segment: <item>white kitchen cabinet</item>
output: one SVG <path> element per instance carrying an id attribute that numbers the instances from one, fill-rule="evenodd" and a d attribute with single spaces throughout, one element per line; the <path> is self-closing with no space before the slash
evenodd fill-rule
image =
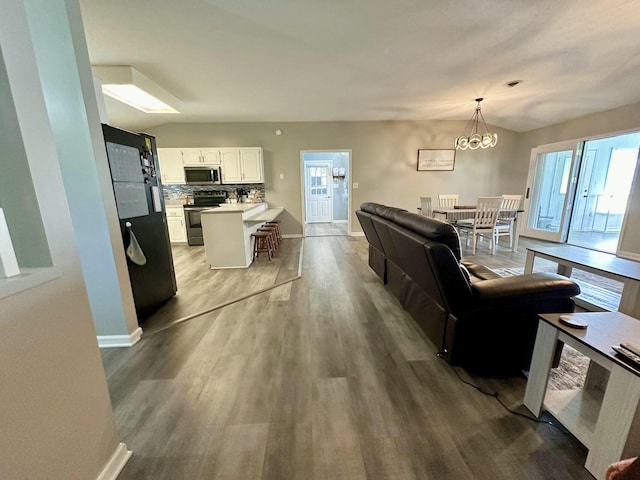
<path id="1" fill-rule="evenodd" d="M 220 149 L 216 148 L 201 148 L 201 155 L 204 165 L 209 165 L 218 166 L 221 164 L 220 153 Z"/>
<path id="2" fill-rule="evenodd" d="M 199 166 L 203 165 L 201 150 L 198 148 L 182 148 L 182 158 L 184 166 Z"/>
<path id="3" fill-rule="evenodd" d="M 171 244 L 172 243 L 187 243 L 187 236 L 183 206 L 166 206 L 166 212 L 168 231 Z"/>
<path id="4" fill-rule="evenodd" d="M 235 148 L 222 148 L 220 151 L 221 164 L 222 182 L 225 183 L 241 183 L 242 179 L 240 164 L 240 160 L 239 149 Z"/>
<path id="5" fill-rule="evenodd" d="M 220 149 L 216 148 L 183 148 L 182 151 L 183 166 L 219 166 L 221 162 L 220 159 Z"/>
<path id="6" fill-rule="evenodd" d="M 221 148 L 220 151 L 222 178 L 223 183 L 263 183 L 264 179 L 262 155 L 262 148 L 258 147 L 252 147 L 248 148 Z"/>
<path id="7" fill-rule="evenodd" d="M 185 182 L 183 163 L 182 154 L 182 150 L 178 148 L 158 148 L 157 150 L 162 184 L 184 184 Z"/>
<path id="8" fill-rule="evenodd" d="M 240 148 L 239 150 L 240 164 L 242 183 L 263 183 L 264 181 L 262 149 L 258 147 L 254 147 L 252 148 Z"/>

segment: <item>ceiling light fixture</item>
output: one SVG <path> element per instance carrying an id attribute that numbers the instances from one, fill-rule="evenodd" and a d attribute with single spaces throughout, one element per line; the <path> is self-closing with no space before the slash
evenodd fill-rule
<path id="1" fill-rule="evenodd" d="M 103 93 L 111 97 L 146 113 L 179 113 L 178 109 L 181 104 L 180 100 L 159 85 L 130 66 L 92 66 L 93 73 L 101 80 Z"/>
<path id="2" fill-rule="evenodd" d="M 487 149 L 485 148 L 494 147 L 497 143 L 497 133 L 490 133 L 482 114 L 480 104 L 483 98 L 476 98 L 477 105 L 474 114 L 465 127 L 465 131 L 469 131 L 469 135 L 463 135 L 456 138 L 455 144 L 455 148 L 458 149 L 464 150 L 468 148 L 474 150 L 480 148 Z M 484 133 L 480 134 L 478 131 L 480 123 L 480 119 L 484 128 Z M 471 130 L 468 129 L 471 124 Z"/>

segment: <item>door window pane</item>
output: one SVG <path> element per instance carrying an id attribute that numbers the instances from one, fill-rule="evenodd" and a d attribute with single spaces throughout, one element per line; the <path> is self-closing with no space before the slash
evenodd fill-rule
<path id="1" fill-rule="evenodd" d="M 564 151 L 543 153 L 537 155 L 536 168 L 532 191 L 531 212 L 528 218 L 528 227 L 534 229 L 558 232 L 561 224 L 563 207 L 569 181 L 569 176 L 573 151 L 568 150 Z"/>
<path id="2" fill-rule="evenodd" d="M 593 140 L 586 141 L 578 178 L 578 183 L 567 243 L 612 253 L 617 251 L 618 240 L 636 166 L 640 141 L 640 132 Z"/>

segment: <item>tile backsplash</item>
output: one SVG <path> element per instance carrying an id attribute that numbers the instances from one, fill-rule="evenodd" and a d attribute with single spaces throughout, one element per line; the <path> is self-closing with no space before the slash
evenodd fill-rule
<path id="1" fill-rule="evenodd" d="M 179 200 L 185 198 L 192 198 L 194 191 L 223 191 L 227 193 L 227 196 L 234 191 L 239 195 L 245 194 L 252 190 L 257 191 L 254 201 L 255 203 L 265 201 L 265 188 L 264 184 L 233 184 L 196 186 L 190 185 L 169 184 L 162 186 L 165 199 Z"/>

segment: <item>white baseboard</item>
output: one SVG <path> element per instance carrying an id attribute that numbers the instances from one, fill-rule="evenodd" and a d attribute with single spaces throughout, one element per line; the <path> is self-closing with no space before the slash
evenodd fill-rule
<path id="1" fill-rule="evenodd" d="M 363 237 L 365 236 L 364 232 L 351 232 L 350 231 L 349 236 L 358 237 Z"/>
<path id="2" fill-rule="evenodd" d="M 122 470 L 131 456 L 133 451 L 128 450 L 126 444 L 120 443 L 109 460 L 98 476 L 96 480 L 117 480 L 118 475 Z"/>
<path id="3" fill-rule="evenodd" d="M 109 348 L 126 347 L 130 347 L 136 344 L 140 339 L 143 332 L 139 326 L 136 330 L 129 335 L 97 335 L 99 349 L 100 348 Z"/>
<path id="4" fill-rule="evenodd" d="M 620 252 L 617 252 L 616 256 L 627 259 L 631 260 L 640 261 L 640 254 L 632 252 L 618 251 Z"/>
<path id="5" fill-rule="evenodd" d="M 301 234 L 283 234 L 282 237 L 285 238 L 303 238 L 303 235 Z"/>

